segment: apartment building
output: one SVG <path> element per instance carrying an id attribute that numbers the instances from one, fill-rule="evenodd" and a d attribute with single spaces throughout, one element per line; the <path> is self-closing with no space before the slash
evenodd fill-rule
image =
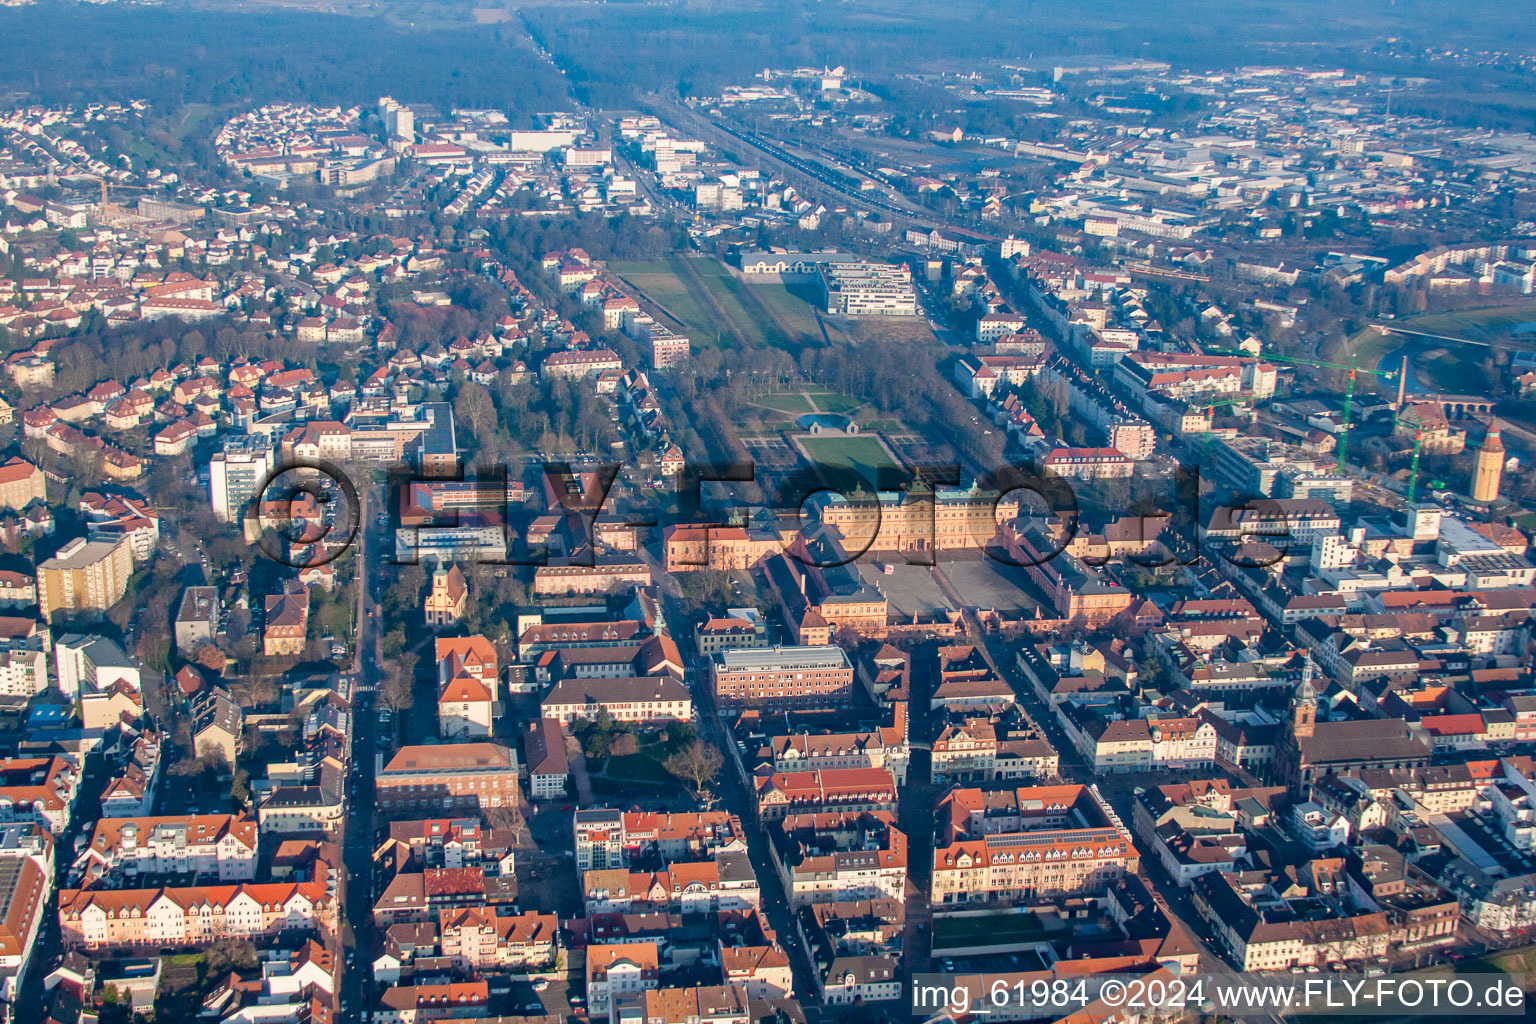
<path id="1" fill-rule="evenodd" d="M 571 350 L 556 352 L 546 358 L 541 369 L 541 376 L 547 380 L 558 379 L 579 380 L 608 371 L 622 372 L 624 368 L 622 358 L 606 347 L 588 350 Z"/>
<path id="2" fill-rule="evenodd" d="M 59 895 L 60 938 L 65 949 L 95 952 L 201 947 L 223 940 L 272 940 L 282 932 L 303 931 L 331 935 L 337 927 L 337 905 L 324 880 L 300 882 L 107 890 L 62 890 Z"/>
<path id="3" fill-rule="evenodd" d="M 634 856 L 653 849 L 668 861 L 709 859 L 719 852 L 742 852 L 746 850 L 745 834 L 739 816 L 725 811 L 670 813 L 594 809 L 575 811 L 573 817 L 576 869 L 581 872 L 626 867 Z"/>
<path id="4" fill-rule="evenodd" d="M 717 706 L 723 709 L 759 708 L 776 710 L 838 707 L 848 704 L 852 696 L 853 667 L 843 648 L 833 645 L 749 648 L 724 650 L 711 655 L 711 682 Z"/>
<path id="5" fill-rule="evenodd" d="M 42 825 L 56 837 L 65 829 L 78 794 L 80 773 L 78 766 L 71 759 L 61 756 L 46 757 L 21 757 L 0 759 L 0 823 L 33 821 Z"/>
<path id="6" fill-rule="evenodd" d="M 748 998 L 743 989 L 730 985 L 659 989 L 648 991 L 644 994 L 643 1013 L 644 1024 L 744 1024 L 750 1024 L 752 1017 L 749 1011 Z"/>
<path id="7" fill-rule="evenodd" d="M 257 821 L 243 815 L 217 814 L 130 818 L 100 818 L 85 849 L 80 854 L 72 868 L 72 882 L 88 887 L 97 882 L 130 883 L 142 877 L 193 875 L 209 881 L 234 882 L 255 880 L 259 837 Z"/>
<path id="8" fill-rule="evenodd" d="M 46 501 L 46 484 L 42 471 L 36 466 L 18 457 L 14 457 L 0 466 L 0 509 L 23 510 L 35 500 Z"/>
<path id="9" fill-rule="evenodd" d="M 1359 900 L 1355 894 L 1361 888 L 1348 877 L 1343 860 L 1324 858 L 1306 864 L 1296 873 L 1304 880 L 1303 891 L 1284 895 L 1262 872 L 1203 874 L 1192 883 L 1193 907 L 1220 937 L 1241 971 L 1277 971 L 1296 967 L 1319 969 L 1344 960 L 1368 961 L 1409 945 L 1430 950 L 1453 942 L 1460 915 L 1456 898 L 1435 886 L 1427 886 L 1417 905 L 1400 911 L 1387 900 Z"/>
<path id="10" fill-rule="evenodd" d="M 904 784 L 910 759 L 910 745 L 907 734 L 905 705 L 899 702 L 892 705 L 892 724 L 862 731 L 830 733 L 801 732 L 769 736 L 768 747 L 773 771 L 783 773 L 853 768 L 868 768 L 889 770 L 899 785 Z"/>
<path id="11" fill-rule="evenodd" d="M 863 261 L 824 262 L 817 265 L 818 280 L 823 308 L 830 314 L 857 316 L 914 316 L 918 315 L 916 294 L 912 284 L 910 269 L 906 265 L 884 264 Z"/>
<path id="12" fill-rule="evenodd" d="M 785 888 L 792 906 L 879 899 L 904 900 L 908 866 L 906 836 L 896 826 L 894 814 L 885 810 L 867 813 L 837 811 L 818 814 L 787 814 L 772 835 Z"/>
<path id="13" fill-rule="evenodd" d="M 55 660 L 59 690 L 67 696 L 78 697 L 83 693 L 107 690 L 119 682 L 124 682 L 134 691 L 141 689 L 141 670 L 114 640 L 97 635 L 65 633 L 55 642 Z"/>
<path id="14" fill-rule="evenodd" d="M 45 647 L 45 635 L 0 637 L 0 696 L 20 698 L 29 698 L 50 686 Z"/>
<path id="15" fill-rule="evenodd" d="M 1123 875 L 1136 872 L 1139 861 L 1130 834 L 1096 790 L 1080 784 L 1021 788 L 1008 794 L 985 793 L 977 789 L 955 789 L 940 804 L 940 820 L 949 840 L 935 849 L 931 899 L 936 904 L 1027 902 L 1045 896 L 1100 894 Z"/>
<path id="16" fill-rule="evenodd" d="M 98 617 L 122 598 L 133 569 L 132 547 L 126 538 L 109 541 L 89 541 L 83 537 L 68 541 L 53 557 L 39 563 L 37 580 L 39 610 L 45 621 L 52 622 L 55 616 L 81 615 L 87 617 Z"/>
<path id="17" fill-rule="evenodd" d="M 645 941 L 588 946 L 585 969 L 589 1013 L 607 1016 L 614 1002 L 638 996 L 659 986 L 660 954 L 656 942 Z"/>
<path id="18" fill-rule="evenodd" d="M 843 812 L 894 810 L 897 786 L 893 775 L 887 769 L 864 769 L 860 768 L 778 773 L 754 780 L 760 820 L 777 820 L 791 813 Z"/>
<path id="19" fill-rule="evenodd" d="M 211 643 L 219 630 L 221 606 L 216 588 L 204 586 L 190 586 L 184 591 L 174 622 L 174 634 L 177 647 L 181 651 L 194 652 L 202 645 Z"/>
<path id="20" fill-rule="evenodd" d="M 506 907 L 481 906 L 442 909 L 438 915 L 439 955 L 461 969 L 527 972 L 554 967 L 559 951 L 559 921 L 554 915 L 533 912 L 513 913 Z"/>
<path id="21" fill-rule="evenodd" d="M 233 523 L 242 519 L 249 504 L 260 493 L 273 467 L 273 457 L 269 439 L 263 435 L 252 434 L 223 439 L 221 450 L 214 454 L 209 464 L 209 494 L 214 513 L 221 521 Z"/>
<path id="22" fill-rule="evenodd" d="M 761 908 L 761 896 L 753 867 L 745 853 L 717 853 L 714 860 L 672 863 L 659 871 L 630 871 L 624 868 L 586 871 L 582 877 L 587 916 L 609 914 L 676 914 L 692 916 L 727 911 L 742 912 Z"/>
<path id="23" fill-rule="evenodd" d="M 946 725 L 932 744 L 931 758 L 933 782 L 938 783 L 1053 777 L 1058 773 L 1059 755 L 1049 741 L 1038 735 L 1000 736 L 997 724 L 986 718 L 972 718 L 960 723 Z"/>

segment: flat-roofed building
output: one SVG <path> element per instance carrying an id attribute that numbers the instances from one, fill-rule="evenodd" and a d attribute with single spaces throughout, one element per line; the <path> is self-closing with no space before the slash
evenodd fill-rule
<path id="1" fill-rule="evenodd" d="M 516 757 L 508 747 L 488 742 L 402 746 L 377 775 L 377 802 L 382 811 L 391 812 L 418 809 L 454 810 L 517 805 L 521 802 Z"/>
<path id="2" fill-rule="evenodd" d="M 185 589 L 177 614 L 174 626 L 177 647 L 184 651 L 193 651 L 201 645 L 211 643 L 219 630 L 220 606 L 216 587 L 194 586 Z"/>
<path id="3" fill-rule="evenodd" d="M 823 306 L 829 314 L 839 315 L 917 316 L 917 300 L 909 268 L 903 265 L 858 261 L 821 263 L 817 268 Z"/>
<path id="4" fill-rule="evenodd" d="M 132 549 L 127 537 L 112 541 L 89 541 L 84 538 L 77 538 L 65 544 L 55 556 L 39 563 L 37 576 L 39 609 L 45 621 L 52 622 L 55 616 L 70 615 L 99 616 L 122 598 L 133 569 Z"/>
<path id="5" fill-rule="evenodd" d="M 837 707 L 847 704 L 852 698 L 853 666 L 841 646 L 825 645 L 728 649 L 711 655 L 711 674 L 716 703 L 721 709 L 754 708 L 780 709 Z"/>

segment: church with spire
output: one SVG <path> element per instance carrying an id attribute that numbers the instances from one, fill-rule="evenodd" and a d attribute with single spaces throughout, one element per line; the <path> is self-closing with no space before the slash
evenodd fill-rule
<path id="1" fill-rule="evenodd" d="M 1313 783 L 1329 774 L 1374 769 L 1411 769 L 1429 765 L 1432 746 L 1429 740 L 1403 719 L 1354 718 L 1335 721 L 1319 720 L 1319 697 L 1315 685 L 1315 670 L 1311 654 L 1307 652 L 1301 681 L 1293 693 L 1289 719 L 1275 759 L 1278 779 L 1298 795 L 1306 797 Z"/>

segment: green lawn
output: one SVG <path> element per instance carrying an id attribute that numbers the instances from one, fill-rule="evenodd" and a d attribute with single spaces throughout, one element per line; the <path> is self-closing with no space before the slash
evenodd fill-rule
<path id="1" fill-rule="evenodd" d="M 1378 365 L 1383 358 L 1402 344 L 1403 339 L 1399 336 L 1388 335 L 1369 327 L 1358 332 L 1324 357 L 1328 361 L 1347 364 L 1352 353 L 1359 367 L 1386 370 L 1397 369 Z M 1362 377 L 1357 374 L 1357 389 L 1363 384 L 1381 384 L 1381 379 L 1366 375 Z M 1395 378 L 1389 385 L 1395 388 Z"/>
<path id="2" fill-rule="evenodd" d="M 175 129 L 175 134 L 182 139 L 186 139 L 201 128 L 203 124 L 214 114 L 214 108 L 206 104 L 194 103 L 183 106 L 179 112 L 179 120 Z"/>
<path id="3" fill-rule="evenodd" d="M 786 414 L 795 415 L 807 414 L 815 411 L 805 396 L 797 393 L 785 393 L 766 396 L 757 400 L 757 404 Z M 817 396 L 819 404 L 821 396 Z"/>
<path id="4" fill-rule="evenodd" d="M 969 946 L 984 945 L 998 945 L 1045 937 L 1048 931 L 1039 918 L 1031 913 L 1000 913 L 975 917 L 947 917 L 935 918 L 933 924 L 933 947 L 935 951 L 958 952 Z"/>
<path id="5" fill-rule="evenodd" d="M 658 745 L 635 754 L 609 757 L 607 764 L 607 774 L 610 779 L 648 783 L 674 784 L 678 781 L 668 772 L 658 758 L 666 758 L 666 751 Z"/>
<path id="6" fill-rule="evenodd" d="M 862 403 L 856 399 L 844 395 L 831 393 L 813 395 L 815 402 L 823 412 L 846 414 L 859 407 Z"/>
<path id="7" fill-rule="evenodd" d="M 1403 327 L 1477 340 L 1488 340 L 1507 335 L 1513 327 L 1525 322 L 1536 321 L 1536 302 L 1528 301 L 1468 310 L 1408 317 L 1398 321 Z"/>
<path id="8" fill-rule="evenodd" d="M 696 296 L 683 282 L 664 259 L 643 261 L 616 261 L 609 266 L 611 270 L 629 282 L 676 320 L 689 335 L 695 345 L 713 344 L 713 330 L 705 331 L 708 319 Z"/>
<path id="9" fill-rule="evenodd" d="M 880 470 L 898 470 L 902 467 L 887 452 L 878 437 L 863 434 L 847 436 L 802 436 L 798 439 L 814 464 L 834 468 L 850 468 L 869 481 L 872 487 L 878 483 Z"/>
<path id="10" fill-rule="evenodd" d="M 937 340 L 927 320 L 923 316 L 901 317 L 868 316 L 864 317 L 830 317 L 824 320 L 828 336 L 833 344 L 857 345 L 872 341 L 904 341 L 937 344 Z"/>
<path id="11" fill-rule="evenodd" d="M 738 279 L 719 260 L 673 256 L 654 260 L 614 261 L 609 268 L 680 322 L 694 344 L 705 347 L 732 339 L 749 348 L 778 347 L 796 349 L 821 340 L 813 308 L 781 285 L 751 286 Z"/>

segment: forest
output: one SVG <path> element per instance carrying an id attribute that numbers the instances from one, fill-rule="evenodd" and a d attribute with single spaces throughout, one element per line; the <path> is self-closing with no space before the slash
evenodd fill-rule
<path id="1" fill-rule="evenodd" d="M 584 100 L 599 105 L 626 105 L 634 91 L 676 91 L 685 96 L 716 95 L 724 84 L 741 84 L 766 68 L 845 65 L 855 78 L 917 71 L 957 62 L 1016 61 L 1104 55 L 1168 60 L 1195 67 L 1226 68 L 1253 63 L 1351 64 L 1384 36 L 1393 36 L 1400 52 L 1458 46 L 1518 49 L 1534 38 L 1524 20 L 1499 17 L 1488 0 L 1446 6 L 1415 0 L 1364 0 L 1345 5 L 1316 0 L 1276 0 L 1239 4 L 1210 0 L 1087 0 L 1066 4 L 1027 0 L 981 0 L 913 5 L 890 0 L 833 5 L 807 0 L 744 0 L 736 3 L 549 4 L 522 12 L 533 37 L 555 54 Z"/>
<path id="2" fill-rule="evenodd" d="M 223 11 L 44 3 L 28 7 L 0 9 L 0 96 L 50 104 L 141 98 L 165 113 L 187 104 L 250 106 L 280 100 L 344 105 L 367 104 L 386 94 L 441 107 L 492 107 L 504 110 L 516 123 L 536 112 L 570 108 L 565 82 L 514 25 L 415 29 L 378 18 L 359 18 L 301 12 L 236 13 Z"/>

